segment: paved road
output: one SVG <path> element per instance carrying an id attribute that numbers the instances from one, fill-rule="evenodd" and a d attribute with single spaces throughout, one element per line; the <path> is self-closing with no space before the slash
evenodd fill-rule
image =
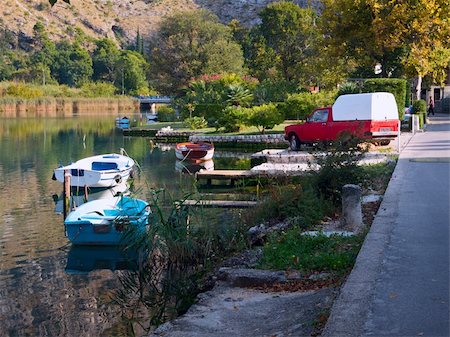
<path id="1" fill-rule="evenodd" d="M 379 211 L 365 242 L 353 270 L 334 305 L 323 336 L 449 336 L 449 284 L 450 162 L 450 121 L 448 117 L 441 116 L 432 118 L 426 132 L 416 134 L 403 150 Z"/>

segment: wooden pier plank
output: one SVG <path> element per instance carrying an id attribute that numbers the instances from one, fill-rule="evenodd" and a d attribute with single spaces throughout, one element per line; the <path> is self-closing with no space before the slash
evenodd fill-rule
<path id="1" fill-rule="evenodd" d="M 257 201 L 229 200 L 184 200 L 182 205 L 194 207 L 217 208 L 248 208 L 253 207 L 257 205 Z"/>
<path id="2" fill-rule="evenodd" d="M 197 180 L 200 179 L 234 179 L 245 178 L 262 177 L 266 177 L 267 175 L 263 173 L 258 172 L 249 170 L 212 170 L 210 171 L 202 170 L 196 173 Z"/>

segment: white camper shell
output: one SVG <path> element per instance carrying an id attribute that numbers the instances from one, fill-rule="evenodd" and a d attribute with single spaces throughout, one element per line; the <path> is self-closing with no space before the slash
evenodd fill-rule
<path id="1" fill-rule="evenodd" d="M 398 110 L 394 95 L 386 92 L 377 92 L 375 93 L 353 94 L 343 95 L 339 96 L 332 107 L 333 115 L 333 121 L 371 120 L 383 121 L 386 120 L 398 120 Z"/>

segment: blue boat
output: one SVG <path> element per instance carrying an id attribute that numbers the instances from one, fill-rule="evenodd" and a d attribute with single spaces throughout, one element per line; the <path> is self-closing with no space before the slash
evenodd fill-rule
<path id="1" fill-rule="evenodd" d="M 132 226 L 138 231 L 146 232 L 150 210 L 149 204 L 142 200 L 125 196 L 95 200 L 82 205 L 68 215 L 64 222 L 67 237 L 74 245 L 120 245 L 126 243 L 124 234 Z"/>

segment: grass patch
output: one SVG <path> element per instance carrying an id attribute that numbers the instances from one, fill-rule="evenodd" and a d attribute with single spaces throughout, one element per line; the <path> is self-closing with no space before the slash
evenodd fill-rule
<path id="1" fill-rule="evenodd" d="M 321 221 L 325 215 L 329 214 L 333 211 L 330 204 L 320 197 L 311 184 L 303 179 L 301 184 L 277 185 L 272 186 L 263 192 L 263 201 L 256 207 L 247 212 L 245 222 L 250 225 L 255 225 L 264 222 L 279 222 L 288 219 L 294 224 L 303 229 L 311 229 Z"/>
<path id="2" fill-rule="evenodd" d="M 375 190 L 379 192 L 384 192 L 388 184 L 396 165 L 394 161 L 387 164 L 383 163 L 371 165 L 366 165 L 358 167 L 360 172 L 361 182 L 362 187 L 366 188 L 370 188 Z"/>
<path id="3" fill-rule="evenodd" d="M 309 236 L 301 235 L 299 228 L 293 228 L 283 233 L 272 236 L 263 249 L 263 257 L 258 267 L 262 269 L 272 269 L 276 270 L 289 269 L 294 269 L 303 271 L 307 273 L 314 272 L 344 272 L 351 269 L 355 261 L 363 241 L 363 237 L 359 236 L 348 237 L 336 236 L 327 237 L 323 235 L 314 236 Z"/>

